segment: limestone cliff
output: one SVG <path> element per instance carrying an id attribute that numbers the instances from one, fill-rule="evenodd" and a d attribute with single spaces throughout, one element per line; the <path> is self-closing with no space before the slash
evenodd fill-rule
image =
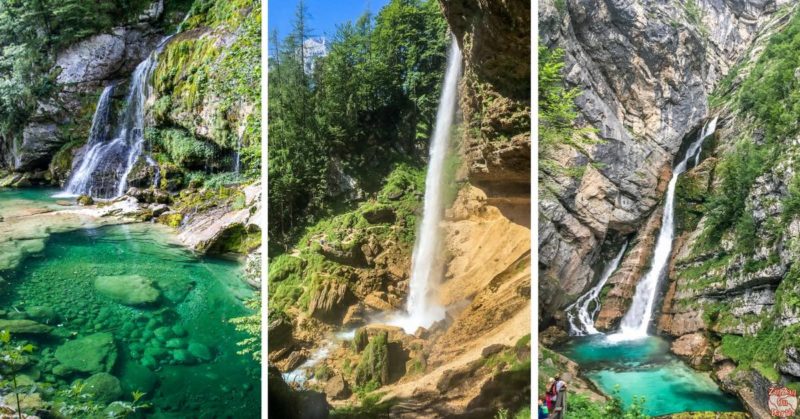
<path id="1" fill-rule="evenodd" d="M 610 286 L 601 315 L 601 326 L 612 329 L 627 309 L 637 281 L 649 259 L 651 235 L 658 231 L 656 211 L 671 171 L 671 166 L 686 136 L 696 128 L 708 114 L 708 97 L 720 80 L 740 58 L 752 52 L 754 42 L 786 19 L 787 2 L 759 1 L 628 2 L 593 0 L 569 0 L 565 2 L 540 1 L 539 18 L 540 43 L 550 48 L 564 48 L 564 81 L 582 92 L 575 102 L 579 112 L 578 125 L 593 127 L 598 143 L 580 152 L 567 148 L 559 156 L 559 164 L 566 167 L 585 167 L 582 173 L 540 173 L 539 254 L 540 327 L 553 323 L 555 314 L 590 286 L 604 261 L 628 239 L 644 245 L 630 247 L 620 269 L 609 281 Z"/>

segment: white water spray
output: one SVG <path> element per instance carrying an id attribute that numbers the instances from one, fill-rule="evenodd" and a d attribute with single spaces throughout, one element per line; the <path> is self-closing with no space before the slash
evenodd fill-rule
<path id="1" fill-rule="evenodd" d="M 572 335 L 581 336 L 601 333 L 594 326 L 594 319 L 597 313 L 600 309 L 600 304 L 598 298 L 603 287 L 611 276 L 617 269 L 627 247 L 629 243 L 625 243 L 618 253 L 605 268 L 601 275 L 600 279 L 596 285 L 580 297 L 572 304 L 565 309 L 570 327 L 570 331 Z M 589 310 L 592 303 L 594 303 L 592 310 Z"/>
<path id="2" fill-rule="evenodd" d="M 448 150 L 450 131 L 454 116 L 457 96 L 457 86 L 460 75 L 462 57 L 457 43 L 453 39 L 449 52 L 445 79 L 440 99 L 426 177 L 423 213 L 423 219 L 418 232 L 412 258 L 412 273 L 409 285 L 409 295 L 406 308 L 408 313 L 395 320 L 393 324 L 403 327 L 406 332 L 413 333 L 420 327 L 428 327 L 435 322 L 445 317 L 445 309 L 432 300 L 430 292 L 440 281 L 441 270 L 440 249 L 440 222 L 443 214 L 442 185 L 445 158 Z"/>
<path id="3" fill-rule="evenodd" d="M 144 139 L 144 119 L 145 103 L 151 92 L 150 80 L 157 63 L 157 57 L 170 37 L 163 39 L 146 60 L 140 63 L 133 72 L 124 107 L 116 127 L 113 131 L 109 120 L 112 86 L 106 87 L 99 101 L 94 117 L 87 146 L 88 150 L 70 176 L 62 196 L 75 196 L 84 194 L 99 198 L 113 198 L 123 195 L 127 189 L 129 176 L 137 160 L 143 151 Z"/>
<path id="4" fill-rule="evenodd" d="M 662 217 L 662 224 L 654 250 L 651 267 L 643 279 L 639 282 L 630 308 L 621 321 L 620 331 L 616 334 L 608 337 L 613 340 L 628 340 L 646 337 L 657 293 L 657 288 L 661 278 L 666 272 L 672 249 L 674 233 L 674 196 L 678 178 L 687 168 L 688 163 L 693 157 L 698 162 L 703 140 L 714 133 L 717 119 L 713 118 L 701 131 L 700 135 L 689 147 L 683 159 L 674 169 L 668 187 Z"/>

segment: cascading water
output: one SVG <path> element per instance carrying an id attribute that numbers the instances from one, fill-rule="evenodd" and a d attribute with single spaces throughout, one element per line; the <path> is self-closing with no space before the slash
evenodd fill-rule
<path id="1" fill-rule="evenodd" d="M 611 276 L 617 269 L 627 247 L 629 243 L 625 243 L 618 253 L 605 268 L 598 283 L 591 289 L 576 300 L 572 305 L 568 306 L 565 310 L 567 314 L 571 334 L 577 336 L 596 334 L 600 333 L 594 326 L 594 319 L 600 308 L 598 298 L 603 287 Z M 594 303 L 594 304 L 590 313 L 590 306 Z"/>
<path id="2" fill-rule="evenodd" d="M 440 235 L 439 226 L 444 208 L 442 200 L 442 180 L 445 158 L 447 153 L 451 127 L 454 117 L 457 93 L 457 86 L 460 75 L 462 58 L 460 50 L 455 40 L 453 40 L 449 52 L 446 73 L 437 113 L 437 117 L 433 140 L 431 145 L 424 198 L 423 219 L 419 229 L 412 257 L 412 273 L 409 285 L 409 295 L 407 303 L 407 314 L 393 322 L 411 334 L 419 327 L 429 327 L 433 322 L 443 319 L 445 315 L 444 308 L 431 301 L 429 290 L 439 282 L 441 267 L 439 255 L 440 243 Z"/>
<path id="3" fill-rule="evenodd" d="M 657 287 L 666 270 L 672 249 L 674 230 L 674 196 L 678 177 L 687 169 L 688 162 L 694 158 L 695 162 L 699 162 L 699 156 L 703 140 L 714 133 L 717 119 L 713 118 L 701 131 L 700 135 L 689 147 L 683 160 L 674 168 L 672 177 L 668 185 L 662 218 L 662 224 L 654 251 L 651 268 L 637 286 L 630 308 L 621 321 L 620 331 L 611 338 L 618 340 L 638 339 L 647 336 L 647 332 L 651 319 L 653 309 L 657 294 Z"/>
<path id="4" fill-rule="evenodd" d="M 237 146 L 234 155 L 233 169 L 236 176 L 239 176 L 241 169 L 241 153 L 242 141 L 244 133 L 243 131 L 237 138 Z"/>
<path id="5" fill-rule="evenodd" d="M 85 155 L 76 165 L 68 181 L 62 196 L 88 195 L 99 198 L 112 198 L 125 194 L 128 184 L 128 178 L 137 160 L 142 153 L 144 142 L 144 119 L 145 103 L 151 92 L 150 80 L 157 63 L 157 57 L 170 37 L 161 41 L 148 58 L 137 66 L 133 73 L 123 110 L 115 128 L 110 125 L 110 108 L 113 86 L 107 87 L 102 94 L 95 113 Z"/>

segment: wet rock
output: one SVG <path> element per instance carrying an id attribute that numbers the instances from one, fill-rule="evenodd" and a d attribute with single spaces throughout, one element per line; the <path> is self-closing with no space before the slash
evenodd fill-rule
<path id="1" fill-rule="evenodd" d="M 160 297 L 161 293 L 153 284 L 151 280 L 138 275 L 124 275 L 120 276 L 105 276 L 97 277 L 94 282 L 95 289 L 101 294 L 121 304 L 132 306 L 136 306 L 149 305 L 157 302 Z"/>
<path id="2" fill-rule="evenodd" d="M 53 308 L 42 306 L 34 306 L 32 307 L 28 307 L 25 311 L 29 318 L 44 323 L 49 324 L 53 324 L 57 322 L 58 316 Z"/>
<path id="3" fill-rule="evenodd" d="M 120 380 L 110 374 L 104 372 L 92 375 L 83 382 L 84 386 L 82 390 L 82 394 L 90 395 L 92 399 L 101 404 L 106 404 L 118 399 L 122 396 L 122 390 Z"/>
<path id="4" fill-rule="evenodd" d="M 197 342 L 190 342 L 187 348 L 188 352 L 195 358 L 206 363 L 214 358 L 211 351 L 207 346 Z"/>
<path id="5" fill-rule="evenodd" d="M 291 371 L 297 368 L 306 360 L 307 356 L 303 353 L 299 351 L 295 351 L 290 353 L 285 362 L 285 371 Z"/>
<path id="6" fill-rule="evenodd" d="M 706 366 L 711 356 L 711 348 L 707 339 L 702 333 L 695 333 L 686 335 L 680 337 L 671 344 L 671 348 L 672 352 L 679 356 L 688 358 L 692 366 L 697 368 Z"/>
<path id="7" fill-rule="evenodd" d="M 167 340 L 165 344 L 166 348 L 173 349 L 185 348 L 187 346 L 187 342 L 183 339 L 179 338 L 174 338 Z"/>
<path id="8" fill-rule="evenodd" d="M 328 381 L 325 387 L 325 393 L 330 399 L 335 400 L 343 400 L 349 398 L 352 393 L 347 383 L 342 376 L 337 374 L 332 378 Z"/>
<path id="9" fill-rule="evenodd" d="M 108 372 L 112 369 L 116 362 L 118 354 L 115 342 L 113 336 L 109 333 L 98 333 L 67 342 L 56 349 L 55 354 L 55 358 L 60 362 L 62 366 L 71 370 L 90 373 Z"/>
<path id="10" fill-rule="evenodd" d="M 175 362 L 181 364 L 187 364 L 192 363 L 195 361 L 191 354 L 187 350 L 183 349 L 177 349 L 172 352 L 172 357 Z"/>
<path id="11" fill-rule="evenodd" d="M 17 320 L 10 320 L 0 319 L 0 330 L 6 330 L 13 334 L 46 334 L 52 332 L 52 327 L 37 322 L 32 320 L 21 319 Z"/>

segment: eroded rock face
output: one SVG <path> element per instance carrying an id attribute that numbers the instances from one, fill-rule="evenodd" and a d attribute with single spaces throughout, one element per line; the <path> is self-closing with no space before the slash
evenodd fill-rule
<path id="1" fill-rule="evenodd" d="M 585 155 L 561 156 L 567 168 L 592 162 L 602 164 L 597 170 L 587 169 L 579 180 L 556 174 L 547 174 L 540 182 L 550 186 L 540 198 L 540 277 L 548 286 L 539 290 L 545 301 L 553 301 L 561 291 L 570 294 L 551 307 L 565 307 L 590 285 L 605 242 L 623 235 L 641 232 L 650 220 L 661 199 L 665 178 L 685 137 L 706 117 L 708 96 L 720 79 L 753 43 L 759 33 L 769 27 L 777 9 L 776 3 L 757 1 L 698 1 L 699 16 L 692 17 L 677 3 L 649 2 L 617 2 L 594 0 L 568 0 L 560 11 L 552 1 L 539 2 L 539 35 L 544 46 L 564 48 L 564 76 L 568 87 L 577 87 L 582 93 L 576 100 L 581 125 L 594 127 L 602 142 L 590 148 Z M 629 305 L 614 303 L 615 307 L 606 310 L 604 325 L 610 328 Z M 616 290 L 623 299 L 638 279 L 632 278 L 634 282 Z M 549 322 L 553 319 L 546 315 L 540 321 Z M 637 272 L 645 266 L 635 262 Z"/>

